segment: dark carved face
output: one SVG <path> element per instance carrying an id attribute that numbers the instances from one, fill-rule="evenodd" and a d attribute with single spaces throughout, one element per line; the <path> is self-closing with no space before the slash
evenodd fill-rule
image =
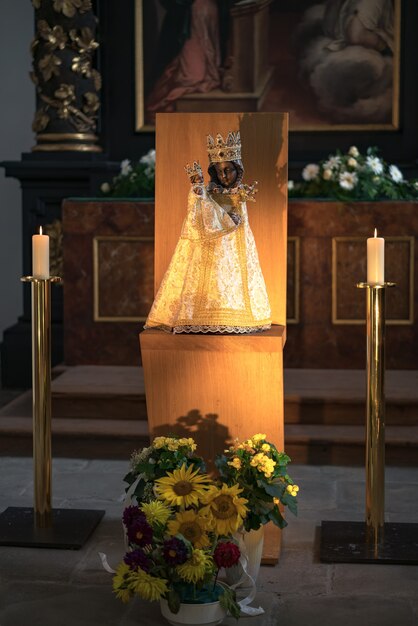
<path id="1" fill-rule="evenodd" d="M 215 169 L 217 177 L 219 182 L 223 187 L 228 188 L 232 187 L 236 181 L 238 174 L 237 170 L 233 162 L 220 162 L 214 164 Z"/>

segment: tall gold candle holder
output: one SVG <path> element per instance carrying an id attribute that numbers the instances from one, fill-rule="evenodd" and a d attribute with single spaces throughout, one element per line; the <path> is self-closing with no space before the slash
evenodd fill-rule
<path id="1" fill-rule="evenodd" d="M 51 483 L 52 464 L 51 449 L 51 305 L 51 283 L 62 283 L 60 277 L 38 278 L 29 276 L 21 278 L 23 282 L 30 282 L 32 289 L 32 403 L 33 425 L 33 460 L 34 482 L 34 523 L 37 528 L 52 528 Z"/>
<path id="2" fill-rule="evenodd" d="M 393 287 L 394 283 L 371 284 L 362 282 L 357 284 L 358 288 L 367 290 L 366 308 L 367 368 L 366 433 L 366 453 L 365 457 L 366 477 L 366 522 L 367 540 L 377 558 L 384 536 L 385 486 L 385 318 L 385 300 L 386 288 Z"/>
<path id="3" fill-rule="evenodd" d="M 39 278 L 28 276 L 21 278 L 22 282 L 31 283 L 32 291 L 32 388 L 33 444 L 34 501 L 34 508 L 20 507 L 8 507 L 0 516 L 0 545 L 28 547 L 38 547 L 72 549 L 77 549 L 82 547 L 104 515 L 105 510 L 75 509 L 52 509 L 51 501 L 52 497 L 51 479 L 52 471 L 51 438 L 51 284 L 63 282 L 60 277 Z"/>
<path id="4" fill-rule="evenodd" d="M 379 284 L 361 282 L 357 284 L 358 288 L 366 290 L 367 392 L 366 407 L 365 484 L 366 488 L 365 509 L 365 522 L 345 522 L 323 521 L 321 525 L 321 537 L 320 560 L 324 562 L 359 562 L 363 563 L 412 564 L 418 563 L 418 524 L 410 523 L 385 523 L 385 296 L 387 288 L 393 287 L 395 283 L 386 282 Z"/>

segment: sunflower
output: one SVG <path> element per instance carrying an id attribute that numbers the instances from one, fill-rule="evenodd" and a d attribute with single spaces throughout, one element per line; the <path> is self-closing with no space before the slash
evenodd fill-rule
<path id="1" fill-rule="evenodd" d="M 130 583 L 132 571 L 128 564 L 122 562 L 118 567 L 115 575 L 113 578 L 113 590 L 116 595 L 122 602 L 126 603 L 132 598 L 133 594 L 132 590 L 130 588 Z"/>
<path id="2" fill-rule="evenodd" d="M 180 469 L 176 469 L 172 472 L 167 472 L 167 476 L 156 480 L 156 491 L 159 497 L 167 502 L 171 505 L 175 505 L 184 508 L 198 504 L 200 499 L 205 495 L 208 485 L 209 477 L 205 474 L 200 474 L 199 469 L 193 470 L 193 463 L 188 469 L 184 463 Z"/>
<path id="3" fill-rule="evenodd" d="M 172 512 L 170 508 L 163 503 L 157 500 L 155 500 L 148 503 L 142 503 L 140 506 L 141 511 L 144 513 L 147 521 L 150 525 L 158 524 L 165 525 L 170 516 Z"/>
<path id="4" fill-rule="evenodd" d="M 199 581 L 213 568 L 213 562 L 211 557 L 202 550 L 198 549 L 193 549 L 191 556 L 186 562 L 181 565 L 177 566 L 176 571 L 181 578 L 187 582 L 196 584 Z"/>
<path id="5" fill-rule="evenodd" d="M 181 534 L 186 539 L 192 543 L 194 547 L 199 548 L 207 547 L 210 543 L 208 536 L 206 532 L 208 529 L 208 519 L 200 515 L 193 510 L 188 510 L 186 511 L 177 513 L 176 518 L 168 523 L 168 534 L 173 535 Z"/>
<path id="6" fill-rule="evenodd" d="M 237 484 L 230 487 L 223 483 L 221 490 L 212 485 L 205 496 L 204 503 L 207 505 L 201 510 L 202 514 L 208 514 L 212 521 L 216 533 L 220 535 L 228 535 L 236 531 L 242 524 L 247 512 L 247 507 L 244 505 L 249 501 L 238 496 L 242 491 Z"/>
<path id="7" fill-rule="evenodd" d="M 155 577 L 141 570 L 137 570 L 136 572 L 131 573 L 131 589 L 137 593 L 142 599 L 150 601 L 159 600 L 162 596 L 168 592 L 167 581 L 168 580 Z"/>

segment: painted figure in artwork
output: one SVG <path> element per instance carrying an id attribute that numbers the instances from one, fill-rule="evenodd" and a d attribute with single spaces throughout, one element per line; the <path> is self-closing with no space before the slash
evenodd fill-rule
<path id="1" fill-rule="evenodd" d="M 219 133 L 214 140 L 210 134 L 207 139 L 208 145 L 210 181 L 206 188 L 200 165 L 196 162 L 185 167 L 191 183 L 188 201 L 187 215 L 183 224 L 181 235 L 146 322 L 145 328 L 157 328 L 176 333 L 246 333 L 268 329 L 271 325 L 271 311 L 253 235 L 249 225 L 246 202 L 255 200 L 255 185 L 247 185 L 242 182 L 244 170 L 241 158 L 241 144 L 239 131 L 229 133 L 225 141 Z"/>
<path id="2" fill-rule="evenodd" d="M 166 1 L 162 4 L 168 8 L 167 19 L 164 31 L 165 38 L 179 9 L 183 18 L 182 30 L 177 35 L 175 42 L 184 39 L 183 45 L 176 56 L 165 67 L 147 99 L 146 105 L 148 121 L 154 121 L 156 111 L 175 111 L 175 101 L 181 97 L 190 93 L 207 93 L 220 86 L 221 78 L 220 72 L 221 56 L 219 36 L 218 11 L 216 0 L 198 0 L 183 2 Z M 162 44 L 168 43 L 163 39 Z"/>

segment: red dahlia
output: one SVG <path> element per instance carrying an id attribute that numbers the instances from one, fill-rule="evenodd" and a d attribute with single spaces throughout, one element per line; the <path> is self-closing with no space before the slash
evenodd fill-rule
<path id="1" fill-rule="evenodd" d="M 241 554 L 239 549 L 237 545 L 231 542 L 219 542 L 216 547 L 213 556 L 213 558 L 218 568 L 222 567 L 227 568 L 231 567 L 237 563 L 238 563 Z"/>

